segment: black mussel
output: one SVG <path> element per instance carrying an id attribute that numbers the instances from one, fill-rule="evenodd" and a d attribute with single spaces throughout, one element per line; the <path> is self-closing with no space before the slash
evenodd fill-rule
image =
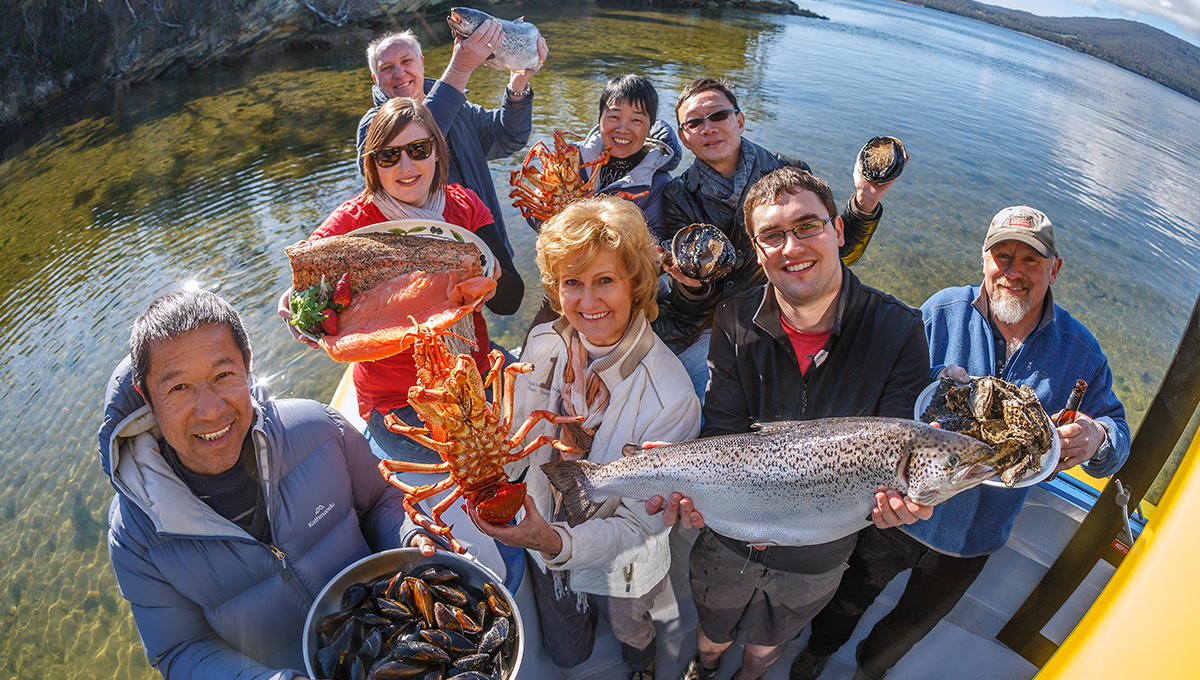
<path id="1" fill-rule="evenodd" d="M 479 652 L 484 653 L 488 653 L 498 648 L 509 636 L 511 632 L 511 624 L 507 618 L 497 618 L 489 629 L 481 636 L 478 648 Z"/>
<path id="2" fill-rule="evenodd" d="M 421 631 L 420 635 L 423 640 L 439 647 L 449 653 L 452 658 L 456 658 L 476 652 L 476 644 L 468 639 L 462 634 L 447 630 L 430 629 Z"/>
<path id="3" fill-rule="evenodd" d="M 422 676 L 421 680 L 445 680 L 446 676 L 446 670 L 441 666 L 436 666 L 429 669 L 424 676 Z"/>
<path id="4" fill-rule="evenodd" d="M 423 621 L 415 619 L 401 626 L 397 631 L 387 638 L 386 642 L 390 645 L 399 641 L 417 641 L 421 640 L 419 633 L 425 628 Z"/>
<path id="5" fill-rule="evenodd" d="M 419 662 L 428 664 L 439 663 L 444 663 L 448 664 L 451 660 L 447 652 L 435 645 L 424 641 L 397 641 L 392 644 L 390 648 L 394 656 L 399 660 L 411 662 Z"/>
<path id="6" fill-rule="evenodd" d="M 437 602 L 434 607 L 436 626 L 442 629 L 465 633 L 478 633 L 482 628 L 471 616 L 457 607 Z"/>
<path id="7" fill-rule="evenodd" d="M 480 601 L 475 604 L 473 613 L 476 621 L 484 630 L 489 626 L 493 616 L 493 612 L 486 599 Z"/>
<path id="8" fill-rule="evenodd" d="M 494 680 L 493 676 L 477 671 L 466 671 L 466 672 L 451 676 L 448 680 Z"/>
<path id="9" fill-rule="evenodd" d="M 399 571 L 388 579 L 388 585 L 383 594 L 386 598 L 397 599 L 401 597 L 401 593 L 403 589 L 403 579 L 405 575 L 403 571 Z"/>
<path id="10" fill-rule="evenodd" d="M 351 611 L 339 611 L 322 618 L 317 623 L 315 629 L 324 644 L 328 645 L 335 638 L 351 615 Z"/>
<path id="11" fill-rule="evenodd" d="M 500 616 L 507 617 L 512 617 L 512 612 L 504 596 L 497 587 L 490 583 L 485 583 L 484 588 L 486 596 L 486 601 L 493 612 Z"/>
<path id="12" fill-rule="evenodd" d="M 736 249 L 726 234 L 714 226 L 706 224 L 691 224 L 679 230 L 672 239 L 667 250 L 669 257 L 665 259 L 666 264 L 676 266 L 681 274 L 704 283 L 719 280 L 728 274 L 738 263 L 739 257 Z"/>
<path id="13" fill-rule="evenodd" d="M 330 645 L 338 654 L 339 658 L 343 657 L 357 649 L 361 642 L 362 638 L 362 625 L 354 619 L 350 617 Z"/>
<path id="14" fill-rule="evenodd" d="M 431 592 L 425 582 L 415 578 L 409 577 L 404 577 L 404 583 L 405 589 L 408 593 L 415 607 L 430 626 L 434 626 L 436 621 L 434 613 L 434 606 L 435 602 Z"/>
<path id="15" fill-rule="evenodd" d="M 389 625 L 394 622 L 392 619 L 381 615 L 369 610 L 358 610 L 355 614 L 354 618 L 366 626 L 371 627 L 381 627 Z"/>
<path id="16" fill-rule="evenodd" d="M 372 671 L 370 676 L 371 680 L 400 680 L 406 678 L 420 677 L 428 671 L 429 667 L 424 664 L 403 662 L 405 661 L 389 660 L 375 667 Z"/>
<path id="17" fill-rule="evenodd" d="M 398 601 L 384 597 L 377 597 L 375 610 L 381 615 L 395 622 L 403 622 L 414 618 L 417 614 L 412 608 Z"/>
<path id="18" fill-rule="evenodd" d="M 361 659 L 358 655 L 350 655 L 345 658 L 339 670 L 334 676 L 336 680 L 366 680 L 367 676 L 367 671 Z"/>
<path id="19" fill-rule="evenodd" d="M 414 576 L 430 584 L 435 584 L 442 585 L 457 582 L 459 579 L 459 574 L 449 568 L 438 565 L 433 565 L 424 569 Z"/>
<path id="20" fill-rule="evenodd" d="M 906 155 L 904 146 L 897 138 L 886 136 L 881 136 L 870 139 L 860 150 L 858 158 L 863 177 L 869 181 L 876 184 L 885 183 L 895 180 L 901 174 L 906 162 Z"/>
<path id="21" fill-rule="evenodd" d="M 447 604 L 462 608 L 466 608 L 469 601 L 468 593 L 464 589 L 451 585 L 433 584 L 429 586 L 434 595 L 441 601 Z"/>
<path id="22" fill-rule="evenodd" d="M 359 649 L 359 654 L 367 658 L 372 662 L 378 658 L 383 650 L 383 638 L 379 629 L 372 629 L 365 637 Z"/>
<path id="23" fill-rule="evenodd" d="M 484 672 L 488 666 L 490 661 L 490 656 L 487 654 L 472 654 L 460 658 L 449 668 L 448 674 L 452 676 L 472 670 L 477 671 Z"/>
<path id="24" fill-rule="evenodd" d="M 384 576 L 371 581 L 367 584 L 371 591 L 371 595 L 376 597 L 381 596 L 387 596 L 388 587 L 391 582 L 392 578 L 391 576 Z"/>
<path id="25" fill-rule="evenodd" d="M 316 655 L 316 668 L 322 677 L 333 677 L 338 667 L 341 658 L 337 651 L 332 647 L 328 646 L 320 648 Z"/>
<path id="26" fill-rule="evenodd" d="M 363 603 L 371 594 L 371 590 L 366 584 L 356 583 L 348 587 L 344 592 L 341 601 L 341 608 L 344 610 L 351 610 L 360 607 Z"/>

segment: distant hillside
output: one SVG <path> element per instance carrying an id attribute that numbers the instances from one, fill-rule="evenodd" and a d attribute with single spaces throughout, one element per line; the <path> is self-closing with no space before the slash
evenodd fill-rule
<path id="1" fill-rule="evenodd" d="M 1138 22 L 1121 19 L 1070 17 L 1042 17 L 1023 11 L 1002 8 L 967 0 L 901 0 L 909 3 L 949 12 L 1004 27 L 1050 41 L 1109 62 L 1155 81 L 1200 101 L 1200 48 L 1154 27 Z"/>

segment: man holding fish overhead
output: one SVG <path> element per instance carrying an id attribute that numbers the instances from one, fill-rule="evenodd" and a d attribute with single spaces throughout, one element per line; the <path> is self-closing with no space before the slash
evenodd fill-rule
<path id="1" fill-rule="evenodd" d="M 921 308 L 931 352 L 934 379 L 945 377 L 966 383 L 969 376 L 996 376 L 1017 385 L 1032 387 L 1044 407 L 1056 408 L 1067 403 L 1078 379 L 1088 384 L 1073 421 L 1054 416 L 1062 448 L 1057 468 L 1047 468 L 1048 474 L 1082 464 L 1090 475 L 1100 478 L 1115 473 L 1130 455 L 1130 434 L 1122 406 L 1112 390 L 1112 374 L 1100 345 L 1087 328 L 1054 302 L 1050 287 L 1062 267 L 1053 225 L 1045 213 L 1025 205 L 1005 208 L 992 218 L 982 248 L 983 285 L 946 288 L 934 294 Z M 983 569 L 989 556 L 1003 547 L 1031 487 L 978 486 L 937 507 L 929 519 L 901 529 L 863 530 L 842 583 L 830 604 L 814 619 L 811 639 L 793 665 L 792 679 L 817 677 L 830 656 L 850 638 L 861 616 L 895 575 L 912 568 L 906 588 L 895 608 L 877 623 L 858 648 L 856 680 L 880 678 L 951 611 Z"/>
<path id="2" fill-rule="evenodd" d="M 786 165 L 809 171 L 806 162 L 770 151 L 744 138 L 745 119 L 730 85 L 722 80 L 700 77 L 681 91 L 675 108 L 681 141 L 696 157 L 692 165 L 668 185 L 663 193 L 663 229 L 655 234 L 661 241 L 669 241 L 675 233 L 691 224 L 712 224 L 730 239 L 739 257 L 731 273 L 718 280 L 703 281 L 687 277 L 676 267 L 664 267 L 671 278 L 669 290 L 660 295 L 660 315 L 653 328 L 681 358 L 701 393 L 707 378 L 706 356 L 713 311 L 720 300 L 761 284 L 764 280 L 754 256 L 757 251 L 745 232 L 742 204 L 750 187 L 763 175 Z M 853 264 L 863 253 L 883 213 L 880 202 L 890 189 L 906 158 L 899 158 L 894 174 L 869 182 L 858 161 L 854 167 L 855 192 L 840 215 L 845 242 L 839 252 L 847 265 Z"/>
<path id="3" fill-rule="evenodd" d="M 744 206 L 746 236 L 769 283 L 725 299 L 717 306 L 709 355 L 713 372 L 704 403 L 702 437 L 746 432 L 756 423 L 847 416 L 910 417 L 915 399 L 928 380 L 928 348 L 917 312 L 882 292 L 864 286 L 839 258 L 839 247 L 845 243 L 844 226 L 828 183 L 790 165 L 768 173 L 748 190 Z M 691 587 L 699 616 L 696 654 L 683 677 L 689 680 L 714 678 L 723 652 L 736 641 L 746 645 L 737 679 L 759 678 L 780 657 L 785 647 L 833 595 L 856 539 L 853 527 L 849 533 L 816 545 L 780 546 L 765 540 L 752 545 L 705 529 L 696 540 L 690 559 Z M 892 526 L 928 517 L 931 510 L 892 490 L 876 489 L 871 516 L 878 526 Z M 651 513 L 665 505 L 664 523 L 704 527 L 704 518 L 690 500 L 675 492 L 665 501 L 657 496 L 646 503 Z M 835 450 L 825 462 L 829 468 L 840 463 Z"/>
<path id="4" fill-rule="evenodd" d="M 541 67 L 548 53 L 546 43 L 531 23 L 502 21 L 475 10 L 455 8 L 447 20 L 456 39 L 450 61 L 439 80 L 426 79 L 421 46 L 412 30 L 385 35 L 371 42 L 366 51 L 373 82 L 372 94 L 374 106 L 360 119 L 356 143 L 361 173 L 363 147 L 371 121 L 382 104 L 393 96 L 423 99 L 446 138 L 450 148 L 449 183 L 463 185 L 478 194 L 491 213 L 509 254 L 513 252 L 487 162 L 517 152 L 527 144 L 532 128 L 532 90 L 529 80 Z M 485 63 L 496 68 L 510 70 L 510 79 L 499 108 L 487 109 L 466 100 L 467 83 L 474 70 Z"/>

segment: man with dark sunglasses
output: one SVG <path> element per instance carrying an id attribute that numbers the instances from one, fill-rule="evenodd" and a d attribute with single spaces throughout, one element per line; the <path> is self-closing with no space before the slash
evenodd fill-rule
<path id="1" fill-rule="evenodd" d="M 513 250 L 503 219 L 503 211 L 486 162 L 518 152 L 527 144 L 532 128 L 532 89 L 528 82 L 549 53 L 543 38 L 538 41 L 539 66 L 534 69 L 512 72 L 499 109 L 489 109 L 467 101 L 465 94 L 469 78 L 503 40 L 500 21 L 491 18 L 466 38 L 456 38 L 450 61 L 439 80 L 425 78 L 421 45 L 411 30 L 386 35 L 371 42 L 366 51 L 373 82 L 372 94 L 374 105 L 360 120 L 357 137 L 358 164 L 361 173 L 363 146 L 370 123 L 381 105 L 391 97 L 423 99 L 451 148 L 448 183 L 463 185 L 476 193 L 492 213 L 494 223 L 511 256 Z"/>
<path id="2" fill-rule="evenodd" d="M 680 229 L 695 222 L 714 225 L 730 238 L 739 256 L 733 270 L 720 281 L 702 282 L 683 276 L 676 267 L 665 267 L 670 277 L 668 289 L 659 295 L 659 318 L 652 324 L 655 331 L 680 357 L 702 395 L 707 378 L 708 333 L 717 303 L 726 297 L 762 284 L 765 280 L 744 227 L 742 203 L 750 187 L 761 177 L 785 165 L 809 170 L 803 161 L 770 151 L 744 138 L 745 119 L 730 85 L 724 80 L 701 78 L 684 87 L 675 106 L 681 141 L 696 157 L 692 165 L 666 187 L 663 199 L 664 231 L 655 235 L 666 242 Z M 880 202 L 892 184 L 874 184 L 864 179 L 856 164 L 854 174 L 856 190 L 842 213 L 846 242 L 839 252 L 847 266 L 860 258 L 883 213 Z"/>

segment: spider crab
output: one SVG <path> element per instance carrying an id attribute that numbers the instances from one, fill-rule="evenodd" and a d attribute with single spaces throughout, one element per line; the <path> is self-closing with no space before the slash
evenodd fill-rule
<path id="1" fill-rule="evenodd" d="M 530 442 L 522 443 L 534 425 L 543 420 L 555 423 L 578 421 L 578 417 L 562 416 L 543 410 L 534 411 L 510 437 L 515 376 L 533 370 L 530 363 L 512 363 L 506 366 L 499 350 L 489 352 L 490 370 L 484 379 L 469 354 L 451 354 L 441 338 L 441 334 L 418 324 L 413 349 L 418 373 L 417 384 L 409 389 L 408 401 L 427 426 L 414 428 L 391 414 L 385 417 L 386 427 L 438 452 L 443 462 L 434 464 L 389 460 L 380 461 L 379 468 L 386 481 L 405 492 L 404 507 L 414 522 L 432 532 L 446 537 L 457 552 L 465 552 L 440 517 L 460 496 L 472 501 L 480 518 L 494 524 L 508 523 L 521 508 L 525 497 L 525 484 L 509 482 L 503 466 L 526 456 L 547 443 L 568 453 L 572 449 L 549 435 L 542 435 Z M 414 487 L 398 479 L 396 472 L 448 473 L 446 478 L 432 485 Z M 426 518 L 414 504 L 450 489 L 454 490 L 432 508 Z M 493 387 L 493 402 L 489 407 L 484 390 Z"/>
<path id="2" fill-rule="evenodd" d="M 510 195 L 523 217 L 544 221 L 556 214 L 574 200 L 595 195 L 598 172 L 593 172 L 586 181 L 581 178 L 581 171 L 585 168 L 604 165 L 610 157 L 610 148 L 603 149 L 597 159 L 586 163 L 582 162 L 580 148 L 566 141 L 567 132 L 554 131 L 554 152 L 541 140 L 533 145 L 523 161 L 521 169 L 511 172 L 510 183 L 514 188 Z M 634 194 L 619 192 L 617 196 L 628 199 L 644 196 L 649 192 Z"/>

